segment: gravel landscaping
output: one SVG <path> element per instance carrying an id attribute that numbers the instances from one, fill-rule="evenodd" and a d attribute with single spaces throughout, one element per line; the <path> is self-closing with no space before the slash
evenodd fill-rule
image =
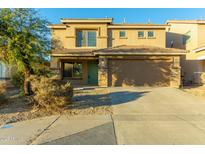
<path id="1" fill-rule="evenodd" d="M 65 114 L 70 116 L 79 115 L 100 114 L 112 114 L 111 100 L 110 100 L 107 89 L 99 88 L 93 88 L 83 89 L 79 88 L 75 90 L 74 91 L 74 96 L 72 102 L 72 104 L 70 104 L 60 113 L 52 113 L 46 112 L 43 110 L 39 110 L 35 109 L 31 103 L 24 97 L 20 96 L 18 90 L 14 89 L 9 89 L 6 94 L 7 102 L 5 103 L 1 102 L 0 107 L 0 125 L 7 123 L 11 123 L 19 121 L 27 120 L 36 118 L 48 116 L 56 114 Z"/>

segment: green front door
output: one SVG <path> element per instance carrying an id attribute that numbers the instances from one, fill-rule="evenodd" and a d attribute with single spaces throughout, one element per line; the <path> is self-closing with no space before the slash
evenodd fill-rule
<path id="1" fill-rule="evenodd" d="M 98 85 L 98 61 L 92 61 L 88 62 L 88 84 L 93 85 Z"/>

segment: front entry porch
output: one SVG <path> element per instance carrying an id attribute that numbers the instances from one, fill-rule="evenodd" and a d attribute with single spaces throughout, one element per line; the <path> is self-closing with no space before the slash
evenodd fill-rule
<path id="1" fill-rule="evenodd" d="M 61 79 L 65 80 L 69 80 L 75 86 L 86 85 L 97 86 L 98 84 L 98 61 L 97 59 L 91 60 L 81 60 L 77 59 L 75 60 L 61 60 Z"/>

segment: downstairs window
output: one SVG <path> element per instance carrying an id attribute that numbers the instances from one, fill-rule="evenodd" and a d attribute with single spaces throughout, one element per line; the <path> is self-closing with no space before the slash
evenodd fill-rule
<path id="1" fill-rule="evenodd" d="M 82 63 L 78 62 L 64 62 L 63 65 L 63 77 L 78 78 L 82 78 Z"/>

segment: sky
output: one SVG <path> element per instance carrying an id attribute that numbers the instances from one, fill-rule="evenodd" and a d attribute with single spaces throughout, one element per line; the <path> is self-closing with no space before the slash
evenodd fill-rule
<path id="1" fill-rule="evenodd" d="M 159 24 L 164 24 L 169 18 L 169 20 L 174 19 L 181 20 L 200 19 L 204 19 L 205 21 L 205 9 L 175 9 L 171 8 L 171 9 L 149 8 L 138 8 L 134 9 L 126 8 L 127 9 L 121 8 L 106 9 L 100 8 L 94 8 L 96 9 L 88 8 L 67 8 L 69 9 L 61 8 L 49 8 L 45 9 L 37 9 L 42 16 L 46 18 L 52 23 L 60 23 L 60 18 L 106 18 L 104 17 L 113 18 L 113 23 L 122 23 L 125 17 L 126 24 L 127 23 L 145 23 L 149 22 Z"/>

